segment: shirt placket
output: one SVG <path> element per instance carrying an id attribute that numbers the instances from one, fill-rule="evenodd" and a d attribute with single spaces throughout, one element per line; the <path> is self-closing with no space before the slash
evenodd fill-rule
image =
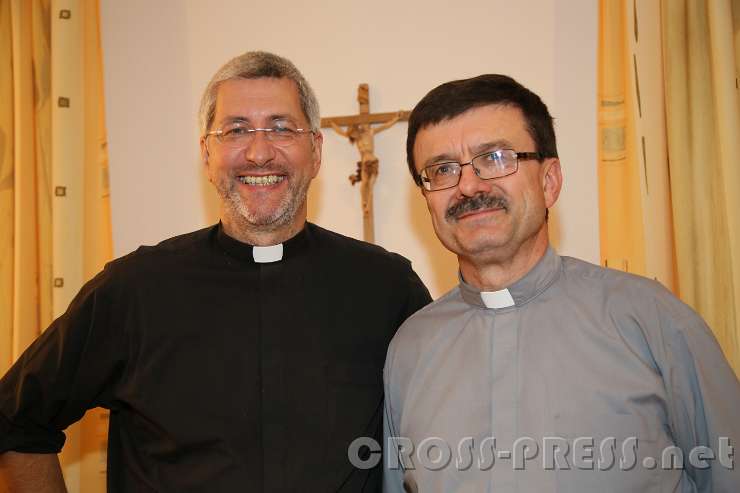
<path id="1" fill-rule="evenodd" d="M 491 310 L 493 314 L 491 328 L 491 430 L 496 440 L 496 455 L 491 477 L 491 490 L 498 492 L 516 492 L 516 480 L 513 465 L 513 448 L 518 432 L 518 365 L 518 311 L 516 307 L 496 310 Z"/>

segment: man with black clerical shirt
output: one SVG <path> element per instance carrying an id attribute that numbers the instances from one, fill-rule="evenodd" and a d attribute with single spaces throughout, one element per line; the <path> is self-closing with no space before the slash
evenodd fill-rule
<path id="1" fill-rule="evenodd" d="M 85 285 L 69 307 L 20 358 L 0 382 L 0 462 L 13 491 L 64 491 L 57 456 L 65 440 L 63 430 L 94 406 L 110 409 L 108 445 L 108 492 L 292 492 L 377 491 L 380 486 L 380 469 L 362 470 L 351 466 L 347 449 L 358 436 L 380 436 L 382 427 L 382 367 L 387 345 L 401 322 L 431 299 L 407 259 L 378 247 L 330 232 L 306 221 L 306 193 L 320 166 L 322 144 L 318 103 L 311 87 L 290 61 L 266 52 L 250 52 L 230 60 L 214 76 L 202 97 L 200 149 L 207 172 L 221 199 L 221 220 L 217 225 L 139 249 L 108 264 L 102 272 Z"/>

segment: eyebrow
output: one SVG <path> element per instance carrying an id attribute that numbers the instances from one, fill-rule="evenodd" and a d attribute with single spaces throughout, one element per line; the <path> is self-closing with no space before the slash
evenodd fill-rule
<path id="1" fill-rule="evenodd" d="M 236 115 L 230 115 L 221 119 L 219 123 L 222 125 L 229 123 L 238 122 L 243 122 L 250 123 L 249 118 L 244 116 Z M 286 114 L 273 114 L 268 117 L 270 122 L 274 122 L 283 120 L 287 120 L 297 124 L 299 123 L 290 115 Z"/>
<path id="2" fill-rule="evenodd" d="M 513 144 L 509 141 L 505 139 L 497 139 L 497 140 L 485 142 L 474 146 L 471 150 L 473 155 L 477 156 L 478 155 L 490 151 L 501 149 L 509 149 L 513 148 Z M 459 163 L 460 161 L 456 156 L 448 153 L 442 153 L 429 158 L 431 159 L 426 160 L 423 167 L 431 166 L 431 165 L 448 162 L 455 162 Z"/>

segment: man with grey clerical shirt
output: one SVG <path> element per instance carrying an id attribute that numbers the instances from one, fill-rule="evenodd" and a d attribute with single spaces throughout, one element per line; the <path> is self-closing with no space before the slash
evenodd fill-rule
<path id="1" fill-rule="evenodd" d="M 555 492 L 740 491 L 740 475 L 734 465 L 733 448 L 740 437 L 740 385 L 711 332 L 699 316 L 655 281 L 558 255 L 548 242 L 548 208 L 556 203 L 563 181 L 551 116 L 540 98 L 511 78 L 501 75 L 485 75 L 442 84 L 426 95 L 409 116 L 407 155 L 410 171 L 425 198 L 437 236 L 459 259 L 460 285 L 405 321 L 389 346 L 385 367 L 385 492 Z"/>

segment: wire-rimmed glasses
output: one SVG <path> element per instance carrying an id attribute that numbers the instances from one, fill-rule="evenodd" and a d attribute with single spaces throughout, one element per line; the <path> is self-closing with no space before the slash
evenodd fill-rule
<path id="1" fill-rule="evenodd" d="M 266 139 L 277 146 L 287 146 L 293 144 L 302 134 L 313 134 L 314 130 L 299 128 L 292 123 L 287 121 L 282 121 L 269 128 L 254 128 L 242 121 L 236 121 L 227 124 L 220 128 L 206 133 L 206 137 L 214 135 L 218 140 L 222 144 L 233 149 L 239 149 L 247 147 L 253 140 L 256 132 L 263 132 Z"/>
<path id="2" fill-rule="evenodd" d="M 484 180 L 500 178 L 516 173 L 518 169 L 519 160 L 528 160 L 532 159 L 540 161 L 546 157 L 540 152 L 519 152 L 509 149 L 500 149 L 493 151 L 488 151 L 474 157 L 468 163 L 448 162 L 436 163 L 423 168 L 420 173 L 420 184 L 426 191 L 436 191 L 451 188 L 458 185 L 464 166 L 471 165 L 478 177 Z"/>

